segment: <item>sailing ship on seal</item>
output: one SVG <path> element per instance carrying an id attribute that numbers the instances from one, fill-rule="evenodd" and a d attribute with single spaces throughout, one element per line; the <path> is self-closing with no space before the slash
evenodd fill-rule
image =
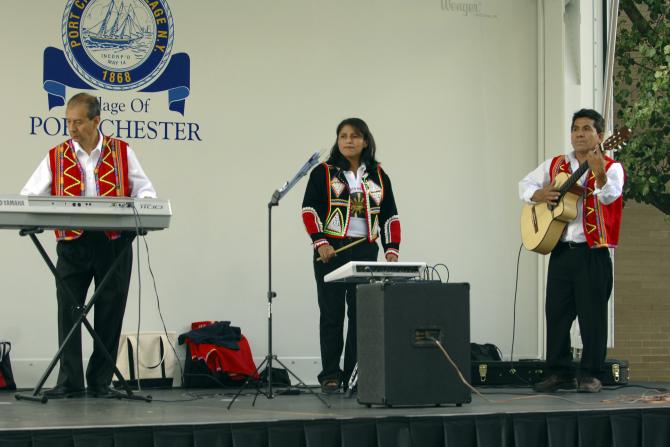
<path id="1" fill-rule="evenodd" d="M 115 0 L 111 0 L 102 21 L 95 25 L 90 29 L 86 29 L 83 34 L 90 44 L 108 47 L 114 47 L 123 48 L 131 46 L 134 42 L 142 38 L 150 32 L 139 25 L 135 11 L 132 5 L 126 6 L 122 1 L 118 8 Z"/>

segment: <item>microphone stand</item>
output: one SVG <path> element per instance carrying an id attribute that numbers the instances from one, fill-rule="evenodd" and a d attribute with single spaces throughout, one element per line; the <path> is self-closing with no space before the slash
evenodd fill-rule
<path id="1" fill-rule="evenodd" d="M 276 396 L 273 391 L 272 378 L 272 368 L 273 362 L 277 362 L 309 392 L 320 400 L 327 408 L 332 407 L 324 399 L 305 384 L 303 380 L 299 377 L 289 368 L 274 354 L 272 345 L 273 337 L 272 323 L 273 323 L 272 305 L 273 299 L 277 297 L 277 293 L 272 290 L 272 208 L 279 205 L 280 200 L 286 195 L 291 188 L 319 162 L 319 152 L 315 152 L 310 157 L 290 181 L 285 182 L 282 187 L 274 191 L 268 204 L 268 289 L 267 293 L 268 307 L 267 319 L 268 329 L 268 352 L 264 359 L 256 369 L 256 375 L 261 368 L 266 365 L 267 390 L 263 393 L 257 385 L 257 393 L 253 401 L 252 406 L 254 406 L 259 393 L 272 400 Z M 253 376 L 249 376 L 233 398 L 227 408 L 230 409 L 235 401 L 248 384 Z"/>

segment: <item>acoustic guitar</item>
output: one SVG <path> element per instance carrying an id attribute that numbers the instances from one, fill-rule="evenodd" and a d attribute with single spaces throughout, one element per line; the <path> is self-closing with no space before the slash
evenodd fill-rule
<path id="1" fill-rule="evenodd" d="M 559 192 L 559 198 L 556 205 L 545 203 L 527 204 L 523 206 L 520 220 L 522 241 L 524 246 L 527 250 L 543 254 L 547 254 L 551 252 L 558 242 L 564 230 L 565 226 L 577 216 L 577 203 L 583 192 L 583 187 L 576 183 L 588 169 L 588 162 L 585 161 L 580 165 L 579 169 L 570 175 L 566 173 L 560 173 L 556 175 L 553 185 Z M 601 145 L 601 150 L 617 150 L 626 144 L 631 132 L 628 128 L 619 129 Z"/>

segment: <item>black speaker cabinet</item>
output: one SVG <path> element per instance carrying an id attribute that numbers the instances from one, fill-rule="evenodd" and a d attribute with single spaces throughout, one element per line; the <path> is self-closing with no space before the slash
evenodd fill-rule
<path id="1" fill-rule="evenodd" d="M 469 283 L 445 283 L 424 281 L 418 282 L 378 283 L 359 285 L 357 291 L 357 346 L 358 368 L 358 403 L 369 405 L 375 404 L 388 406 L 458 404 L 471 402 L 470 390 L 462 383 L 453 367 L 441 351 L 429 337 L 439 339 L 466 379 L 470 381 Z"/>

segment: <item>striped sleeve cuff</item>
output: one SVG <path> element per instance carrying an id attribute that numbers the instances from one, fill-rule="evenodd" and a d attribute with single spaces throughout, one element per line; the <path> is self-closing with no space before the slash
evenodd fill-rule
<path id="1" fill-rule="evenodd" d="M 392 254 L 398 257 L 399 257 L 399 250 L 390 247 L 386 249 L 385 254 L 385 255 Z"/>
<path id="2" fill-rule="evenodd" d="M 323 245 L 327 245 L 330 243 L 326 240 L 328 239 L 322 238 L 324 239 L 319 239 L 313 242 L 313 247 L 315 250 L 319 247 Z"/>

